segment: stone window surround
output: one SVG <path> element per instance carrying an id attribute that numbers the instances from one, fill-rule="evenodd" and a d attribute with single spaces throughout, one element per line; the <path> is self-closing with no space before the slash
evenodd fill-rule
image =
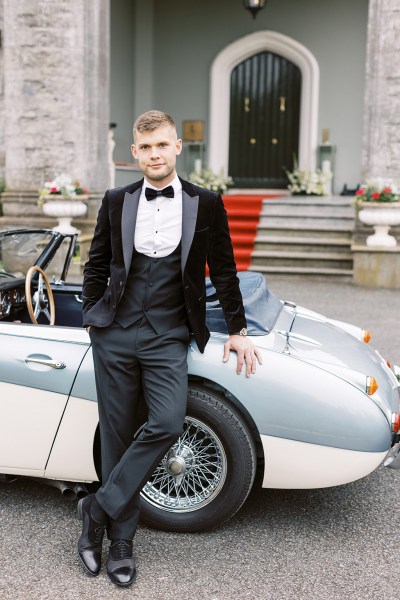
<path id="1" fill-rule="evenodd" d="M 270 51 L 282 56 L 297 65 L 300 69 L 302 77 L 299 142 L 299 152 L 298 161 L 300 168 L 315 170 L 317 154 L 319 87 L 319 66 L 313 54 L 304 46 L 292 38 L 274 31 L 260 31 L 245 36 L 226 46 L 215 58 L 212 65 L 210 75 L 210 118 L 208 164 L 209 168 L 216 172 L 222 171 L 226 174 L 229 159 L 230 85 L 231 73 L 236 66 L 254 54 L 264 51 Z"/>

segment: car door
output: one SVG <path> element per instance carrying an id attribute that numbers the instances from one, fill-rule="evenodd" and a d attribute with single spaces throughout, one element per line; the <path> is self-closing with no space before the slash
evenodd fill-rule
<path id="1" fill-rule="evenodd" d="M 44 472 L 51 448 L 65 408 L 76 374 L 89 346 L 89 341 L 82 331 L 71 328 L 43 326 L 12 323 L 0 323 L 0 420 L 2 431 L 0 438 L 0 472 L 31 475 L 39 475 Z"/>

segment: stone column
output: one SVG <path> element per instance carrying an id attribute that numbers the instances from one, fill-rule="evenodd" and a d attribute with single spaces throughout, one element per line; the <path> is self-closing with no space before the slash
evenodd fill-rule
<path id="1" fill-rule="evenodd" d="M 45 181 L 63 172 L 77 179 L 92 192 L 105 190 L 108 183 L 109 78 L 109 0 L 4 0 L 4 54 L 5 112 L 7 116 L 5 124 L 5 169 L 6 193 L 3 199 L 3 213 L 7 216 L 7 202 L 32 197 Z"/>
<path id="2" fill-rule="evenodd" d="M 5 117 L 4 112 L 4 69 L 3 44 L 0 39 L 0 107 L 0 194 L 1 192 L 4 181 L 5 153 L 4 149 L 5 145 L 4 134 Z M 3 37 L 4 28 L 3 23 L 3 0 L 0 0 L 0 28 L 1 36 Z"/>
<path id="3" fill-rule="evenodd" d="M 369 12 L 367 46 L 366 81 L 364 113 L 363 162 L 363 179 L 378 176 L 396 179 L 400 178 L 400 63 L 399 59 L 400 51 L 400 5 L 398 0 L 369 0 Z"/>

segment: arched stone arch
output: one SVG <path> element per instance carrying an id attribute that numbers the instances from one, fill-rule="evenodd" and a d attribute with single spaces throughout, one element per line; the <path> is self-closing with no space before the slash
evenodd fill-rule
<path id="1" fill-rule="evenodd" d="M 284 57 L 298 66 L 302 75 L 302 84 L 300 114 L 299 149 L 298 163 L 301 168 L 314 170 L 316 165 L 319 89 L 319 66 L 313 54 L 304 46 L 295 40 L 289 37 L 274 31 L 259 31 L 243 37 L 230 44 L 219 53 L 212 64 L 210 88 L 210 118 L 208 164 L 213 171 L 218 172 L 222 170 L 226 173 L 229 156 L 230 90 L 230 80 L 232 71 L 238 64 L 257 53 L 265 51 L 269 51 Z"/>

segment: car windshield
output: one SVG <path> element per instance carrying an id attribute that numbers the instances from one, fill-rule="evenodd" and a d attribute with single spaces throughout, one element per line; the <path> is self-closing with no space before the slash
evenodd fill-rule
<path id="1" fill-rule="evenodd" d="M 17 232 L 0 236 L 0 278 L 24 278 L 27 272 L 32 265 L 36 264 L 40 256 L 53 238 L 52 232 L 31 232 Z"/>

